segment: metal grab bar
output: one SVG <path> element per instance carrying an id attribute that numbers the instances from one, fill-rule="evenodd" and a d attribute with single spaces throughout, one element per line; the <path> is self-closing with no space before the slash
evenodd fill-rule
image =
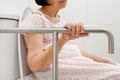
<path id="1" fill-rule="evenodd" d="M 58 66 L 58 56 L 57 49 L 58 33 L 70 33 L 66 30 L 68 29 L 62 28 L 46 28 L 32 29 L 28 29 L 14 28 L 1 28 L 0 31 L 0 33 L 42 33 L 40 32 L 45 33 L 53 33 L 53 41 L 54 39 L 53 44 L 53 56 L 54 54 L 53 59 L 53 74 L 52 72 L 53 76 L 53 80 L 58 80 L 57 78 L 57 74 L 58 70 L 57 72 L 58 68 L 57 70 Z M 114 53 L 114 39 L 112 33 L 108 31 L 101 29 L 97 29 L 85 28 L 85 32 L 92 33 L 103 33 L 107 35 L 108 39 L 108 45 L 109 47 L 108 46 L 109 53 Z"/>
<path id="2" fill-rule="evenodd" d="M 26 29 L 21 28 L 23 29 L 19 28 L 1 28 L 0 31 L 0 33 L 51 33 L 55 32 L 62 33 L 67 33 L 68 32 L 67 29 L 63 28 L 44 28 L 32 29 L 28 29 L 24 28 Z"/>
<path id="3" fill-rule="evenodd" d="M 46 28 L 32 29 L 22 29 L 18 28 L 20 29 L 16 28 L 5 28 L 7 29 L 3 28 L 1 30 L 0 28 L 0 33 L 41 33 L 39 32 L 46 33 L 44 32 L 51 33 L 55 33 L 53 32 L 62 33 L 68 33 L 67 29 L 63 28 Z M 114 52 L 114 38 L 111 32 L 106 30 L 101 29 L 97 29 L 89 27 L 90 28 L 86 27 L 88 28 L 85 28 L 85 32 L 92 33 L 103 33 L 107 36 L 108 40 L 108 52 L 111 54 L 115 53 Z"/>
<path id="4" fill-rule="evenodd" d="M 57 73 L 58 75 L 58 51 L 57 53 L 58 49 L 58 44 L 57 46 L 58 42 L 58 32 L 54 32 L 53 35 L 53 56 L 54 54 L 53 59 L 53 61 L 52 70 L 53 68 L 52 75 L 53 73 L 52 78 L 54 80 L 58 80 Z"/>
<path id="5" fill-rule="evenodd" d="M 97 29 L 89 27 L 90 28 L 85 28 L 85 32 L 92 33 L 103 33 L 107 36 L 108 40 L 108 53 L 110 54 L 114 54 L 114 39 L 113 34 L 109 31 L 102 29 Z"/>

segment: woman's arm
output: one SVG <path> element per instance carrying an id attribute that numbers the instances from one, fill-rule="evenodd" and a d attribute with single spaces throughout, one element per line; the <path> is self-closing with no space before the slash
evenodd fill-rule
<path id="1" fill-rule="evenodd" d="M 106 58 L 100 57 L 97 56 L 89 53 L 83 50 L 81 50 L 81 52 L 82 56 L 87 57 L 97 62 L 107 63 L 112 64 L 116 64 L 116 62 Z"/>
<path id="2" fill-rule="evenodd" d="M 27 34 L 26 38 L 27 42 L 28 50 L 28 64 L 32 71 L 43 71 L 49 67 L 49 66 L 52 62 L 53 50 L 52 46 L 47 49 L 48 50 L 43 50 L 43 35 L 41 34 Z M 83 32 L 84 28 L 83 30 L 83 25 L 81 24 L 66 24 L 64 27 L 68 29 L 71 33 L 72 34 L 65 33 L 64 32 L 58 40 L 58 52 L 59 52 L 66 42 L 72 39 L 76 39 L 75 38 L 88 36 L 88 33 L 85 33 Z"/>
<path id="3" fill-rule="evenodd" d="M 53 50 L 52 46 L 50 47 L 46 50 L 43 49 L 43 35 L 41 34 L 27 34 L 26 37 L 28 49 L 28 64 L 31 70 L 35 72 L 38 71 L 43 71 L 47 69 L 52 62 Z M 61 38 L 63 37 L 59 38 L 58 43 L 58 50 L 59 52 L 65 43 L 65 41 Z"/>
<path id="4" fill-rule="evenodd" d="M 95 61 L 99 61 L 101 58 L 95 55 L 89 53 L 83 50 L 81 50 L 81 52 L 82 56 L 87 57 Z"/>

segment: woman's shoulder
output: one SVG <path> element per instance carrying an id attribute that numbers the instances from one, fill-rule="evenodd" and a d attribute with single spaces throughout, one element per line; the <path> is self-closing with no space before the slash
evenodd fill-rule
<path id="1" fill-rule="evenodd" d="M 39 19 L 43 18 L 43 16 L 40 12 L 36 10 L 37 11 L 32 11 L 31 13 L 26 16 L 26 18 Z"/>
<path id="2" fill-rule="evenodd" d="M 22 27 L 27 28 L 38 28 L 43 26 L 44 19 L 42 15 L 37 11 L 34 11 L 29 14 L 25 16 L 27 17 L 23 18 L 25 19 L 21 21 L 19 25 L 20 28 L 24 28 Z"/>
<path id="3" fill-rule="evenodd" d="M 36 11 L 32 11 L 31 15 L 36 16 L 44 17 L 42 16 L 44 16 L 42 12 L 38 10 L 34 10 Z"/>

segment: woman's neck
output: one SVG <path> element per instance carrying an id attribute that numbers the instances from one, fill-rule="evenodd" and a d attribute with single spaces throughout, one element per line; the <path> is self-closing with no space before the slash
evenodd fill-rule
<path id="1" fill-rule="evenodd" d="M 59 10 L 52 7 L 48 6 L 45 6 L 40 9 L 40 11 L 44 13 L 46 15 L 50 17 L 54 17 L 53 18 L 57 16 L 58 11 Z"/>
<path id="2" fill-rule="evenodd" d="M 45 15 L 45 17 L 51 21 L 53 23 L 58 23 L 59 21 L 59 16 L 57 15 L 58 11 L 59 10 L 52 7 L 48 6 L 50 7 L 43 7 L 39 10 Z"/>

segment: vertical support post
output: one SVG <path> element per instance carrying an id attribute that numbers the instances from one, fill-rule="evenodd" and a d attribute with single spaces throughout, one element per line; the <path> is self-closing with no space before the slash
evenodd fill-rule
<path id="1" fill-rule="evenodd" d="M 58 49 L 58 32 L 55 32 L 54 30 L 53 37 L 53 61 L 52 70 L 53 68 L 52 75 L 52 80 L 59 80 L 56 78 L 58 78 L 57 74 L 58 76 L 58 51 L 57 53 Z"/>

